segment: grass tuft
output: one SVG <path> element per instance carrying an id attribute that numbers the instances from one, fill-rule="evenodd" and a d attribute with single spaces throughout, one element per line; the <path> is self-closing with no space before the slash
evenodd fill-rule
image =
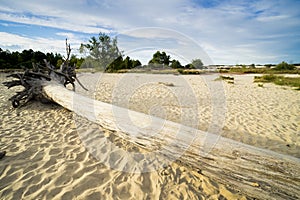
<path id="1" fill-rule="evenodd" d="M 234 84 L 234 77 L 229 76 L 225 76 L 221 75 L 219 77 L 214 80 L 216 81 L 221 80 L 225 80 L 226 82 L 230 84 Z"/>
<path id="2" fill-rule="evenodd" d="M 269 82 L 277 84 L 277 85 L 286 86 L 296 87 L 297 89 L 295 90 L 300 90 L 300 77 L 289 77 L 279 76 L 272 74 L 269 75 L 257 76 L 254 77 L 254 82 Z"/>

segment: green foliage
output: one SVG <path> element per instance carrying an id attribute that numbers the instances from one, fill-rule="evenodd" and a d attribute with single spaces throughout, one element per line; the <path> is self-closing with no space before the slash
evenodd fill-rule
<path id="1" fill-rule="evenodd" d="M 268 74 L 270 75 L 256 76 L 254 78 L 254 82 L 273 82 L 279 77 L 273 74 Z"/>
<path id="2" fill-rule="evenodd" d="M 294 78 L 290 77 L 280 77 L 276 79 L 274 83 L 278 85 L 285 85 L 295 87 L 297 87 L 299 91 L 300 87 L 300 79 L 299 77 L 295 78 L 294 76 Z"/>
<path id="3" fill-rule="evenodd" d="M 204 69 L 205 68 L 201 59 L 196 59 L 192 60 L 192 61 L 191 65 L 196 69 Z"/>
<path id="4" fill-rule="evenodd" d="M 184 73 L 184 69 L 177 69 L 178 73 L 183 74 Z"/>
<path id="5" fill-rule="evenodd" d="M 220 70 L 218 71 L 224 73 L 228 72 L 233 73 L 255 74 L 266 74 L 270 73 L 275 74 L 284 74 L 282 73 L 291 74 L 296 74 L 300 72 L 300 71 L 296 69 L 292 70 L 279 70 L 267 68 L 232 68 L 229 70 Z"/>
<path id="6" fill-rule="evenodd" d="M 122 56 L 118 56 L 120 57 L 117 57 L 114 61 L 109 64 L 107 68 L 105 68 L 105 71 L 108 72 L 114 72 L 118 70 L 122 69 L 124 64 Z"/>
<path id="7" fill-rule="evenodd" d="M 284 62 L 282 62 L 277 65 L 276 65 L 275 69 L 278 70 L 294 70 L 295 68 L 295 66 L 294 66 L 283 61 Z"/>
<path id="8" fill-rule="evenodd" d="M 205 73 L 204 71 L 197 69 L 177 69 L 178 73 L 185 75 L 197 75 Z"/>
<path id="9" fill-rule="evenodd" d="M 56 68 L 58 68 L 63 64 L 63 60 L 62 59 L 58 59 L 56 64 Z"/>
<path id="10" fill-rule="evenodd" d="M 154 69 L 154 68 L 159 69 L 167 67 L 169 67 L 173 69 L 176 69 L 183 68 L 183 67 L 179 61 L 174 59 L 171 62 L 171 58 L 169 54 L 168 56 L 163 50 L 163 52 L 157 51 L 158 52 L 154 53 L 152 59 L 148 62 L 148 66 L 146 66 L 146 67 Z"/>
<path id="11" fill-rule="evenodd" d="M 214 80 L 216 81 L 223 80 L 230 84 L 234 84 L 234 77 L 221 75 L 219 77 Z"/>
<path id="12" fill-rule="evenodd" d="M 234 77 L 229 76 L 225 76 L 221 75 L 218 77 L 222 80 L 234 80 Z"/>
<path id="13" fill-rule="evenodd" d="M 258 87 L 263 87 L 263 83 L 258 83 Z"/>
<path id="14" fill-rule="evenodd" d="M 119 50 L 117 44 L 117 38 L 112 38 L 106 34 L 100 32 L 98 36 L 98 38 L 94 37 L 91 37 L 91 38 L 87 44 L 81 44 L 80 49 L 80 53 L 86 52 L 87 50 L 89 54 L 91 59 L 92 59 L 97 62 L 89 62 L 94 65 L 93 67 L 105 69 L 109 65 L 116 59 L 120 56 L 122 56 L 122 54 Z"/>
<path id="15" fill-rule="evenodd" d="M 128 57 L 128 56 L 123 60 L 122 56 L 120 56 L 117 58 L 112 62 L 111 62 L 105 70 L 107 72 L 117 72 L 121 70 L 126 71 L 124 70 L 130 69 L 137 68 L 135 67 L 141 66 L 141 64 L 139 60 L 133 60 Z"/>
<path id="16" fill-rule="evenodd" d="M 180 65 L 182 64 L 177 60 L 173 59 L 174 60 L 170 61 L 171 57 L 164 52 L 156 51 L 158 52 L 154 53 L 152 59 L 148 62 L 148 66 L 150 66 L 153 68 L 160 68 L 162 64 L 162 66 L 168 66 L 174 69 L 178 69 L 182 68 L 187 69 L 205 69 L 204 65 L 203 67 L 203 61 L 202 63 L 201 59 L 196 59 L 192 61 L 193 62 L 188 64 L 184 66 Z M 186 71 L 183 73 L 190 74 L 198 74 L 201 72 L 195 71 Z"/>
<path id="17" fill-rule="evenodd" d="M 124 70 L 131 69 L 136 67 L 141 66 L 140 61 L 131 59 L 127 56 L 124 60 L 122 54 L 119 50 L 117 44 L 117 38 L 112 38 L 104 33 L 99 33 L 98 38 L 92 37 L 87 44 L 81 44 L 80 51 L 82 53 L 88 51 L 89 55 L 84 62 L 83 66 L 87 68 L 94 68 L 102 70 L 106 72 L 116 72 L 119 70 Z"/>
<path id="18" fill-rule="evenodd" d="M 132 64 L 133 68 L 135 68 L 143 65 L 142 64 L 139 60 L 132 60 Z"/>
<path id="19" fill-rule="evenodd" d="M 44 63 L 43 59 L 47 59 L 52 65 L 59 67 L 62 62 L 62 57 L 60 54 L 46 53 L 46 54 L 42 52 L 38 51 L 33 51 L 32 49 L 26 50 L 21 51 L 23 52 L 13 52 L 7 51 L 9 50 L 3 51 L 0 47 L 0 69 L 15 69 L 28 68 L 32 68 L 32 63 L 38 63 L 40 64 Z"/>
<path id="20" fill-rule="evenodd" d="M 254 63 L 250 65 L 250 68 L 255 68 L 255 64 Z"/>
<path id="21" fill-rule="evenodd" d="M 269 75 L 264 75 L 260 77 L 258 76 L 254 77 L 254 82 L 270 82 L 274 83 L 278 85 L 284 85 L 288 86 L 297 87 L 299 91 L 300 87 L 300 78 L 298 77 L 290 77 L 278 76 L 271 74 Z"/>
<path id="22" fill-rule="evenodd" d="M 183 68 L 183 67 L 179 61 L 177 60 L 172 60 L 170 67 L 174 69 Z"/>
<path id="23" fill-rule="evenodd" d="M 84 58 L 78 58 L 74 55 L 72 55 L 70 59 L 70 65 L 72 66 L 76 66 L 76 69 L 79 69 L 82 65 L 84 61 Z"/>
<path id="24" fill-rule="evenodd" d="M 92 59 L 89 55 L 87 58 L 86 57 L 82 63 L 80 68 L 84 69 L 88 68 L 89 69 L 93 69 L 91 68 L 99 70 L 101 68 L 97 68 L 94 66 L 97 66 L 98 62 L 94 59 Z M 101 69 L 102 72 L 104 69 Z"/>
<path id="25" fill-rule="evenodd" d="M 153 54 L 153 58 L 147 63 L 150 64 L 160 64 L 162 65 L 169 66 L 170 62 L 170 56 L 168 55 L 164 52 L 160 53 L 162 52 L 158 51 L 157 52 Z"/>
<path id="26" fill-rule="evenodd" d="M 190 64 L 185 65 L 185 67 L 183 68 L 188 69 L 195 69 L 195 66 L 190 63 Z"/>

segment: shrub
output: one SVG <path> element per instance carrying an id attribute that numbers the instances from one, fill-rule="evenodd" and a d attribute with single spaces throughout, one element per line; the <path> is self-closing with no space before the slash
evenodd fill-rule
<path id="1" fill-rule="evenodd" d="M 279 77 L 272 74 L 268 74 L 270 75 L 256 76 L 254 78 L 254 82 L 273 82 L 278 78 L 276 77 Z"/>
<path id="2" fill-rule="evenodd" d="M 294 70 L 295 68 L 295 66 L 294 66 L 283 61 L 284 62 L 282 62 L 275 67 L 276 70 Z"/>
<path id="3" fill-rule="evenodd" d="M 300 88 L 300 77 L 296 77 L 292 78 L 293 77 L 276 76 L 272 74 L 270 75 L 264 75 L 260 77 L 256 76 L 255 78 L 254 76 L 254 82 L 270 82 L 274 83 L 278 85 L 283 85 L 295 87 L 299 88 L 296 90 L 299 90 Z"/>

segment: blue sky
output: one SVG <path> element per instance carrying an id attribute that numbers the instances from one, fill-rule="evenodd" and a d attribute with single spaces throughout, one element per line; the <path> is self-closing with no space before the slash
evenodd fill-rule
<path id="1" fill-rule="evenodd" d="M 137 0 L 77 0 L 72 1 L 62 0 L 50 0 L 46 1 L 34 0 L 18 1 L 0 0 L 0 48 L 12 51 L 27 49 L 39 50 L 46 52 L 56 52 L 64 54 L 64 39 L 68 38 L 74 53 L 80 55 L 78 49 L 81 43 L 86 43 L 91 36 L 96 36 L 100 32 L 104 32 L 112 36 L 117 36 L 120 49 L 127 55 L 146 64 L 156 50 L 166 51 L 173 58 L 178 59 L 184 64 L 189 62 L 193 59 L 199 58 L 203 60 L 205 64 L 252 64 L 278 63 L 282 61 L 300 63 L 300 0 L 294 0 L 166 0 L 153 0 L 149 1 Z"/>

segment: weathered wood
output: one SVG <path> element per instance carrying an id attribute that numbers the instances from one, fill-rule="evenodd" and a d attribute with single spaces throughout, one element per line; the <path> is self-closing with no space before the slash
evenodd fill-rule
<path id="1" fill-rule="evenodd" d="M 49 81 L 56 82 L 62 84 L 66 87 L 67 84 L 72 84 L 74 92 L 75 91 L 75 87 L 74 83 L 76 79 L 79 84 L 83 89 L 87 90 L 79 81 L 76 77 L 75 66 L 70 66 L 69 61 L 71 50 L 71 48 L 66 39 L 66 47 L 67 57 L 61 66 L 59 70 L 56 70 L 54 66 L 45 59 L 44 62 L 45 66 L 33 63 L 33 69 L 27 69 L 22 73 L 16 73 L 6 76 L 14 78 L 19 80 L 13 80 L 2 83 L 9 88 L 17 86 L 22 86 L 24 87 L 23 91 L 18 92 L 13 96 L 9 99 L 12 103 L 13 107 L 19 107 L 21 102 L 23 106 L 32 99 L 37 99 L 43 101 L 47 98 L 42 91 L 42 85 L 45 81 Z"/>
<path id="2" fill-rule="evenodd" d="M 93 122 L 97 123 L 106 129 L 117 131 L 120 137 L 125 138 L 135 144 L 144 147 L 150 151 L 154 150 L 159 146 L 164 148 L 164 156 L 170 160 L 175 159 L 177 155 L 182 155 L 178 161 L 185 165 L 189 166 L 203 174 L 208 176 L 228 186 L 239 190 L 250 197 L 261 199 L 300 199 L 300 163 L 299 159 L 289 156 L 280 154 L 267 150 L 257 148 L 225 138 L 188 127 L 176 123 L 151 116 L 152 120 L 160 126 L 154 126 L 142 131 L 133 127 L 132 124 L 138 124 L 142 126 L 148 121 L 150 116 L 137 112 L 98 101 L 85 97 L 66 89 L 55 83 L 47 82 L 43 89 L 48 98 L 79 115 L 84 117 Z M 210 141 L 217 142 L 209 152 L 208 150 L 211 146 Z M 80 102 L 79 106 L 73 101 Z M 125 116 L 121 113 L 129 115 Z"/>

